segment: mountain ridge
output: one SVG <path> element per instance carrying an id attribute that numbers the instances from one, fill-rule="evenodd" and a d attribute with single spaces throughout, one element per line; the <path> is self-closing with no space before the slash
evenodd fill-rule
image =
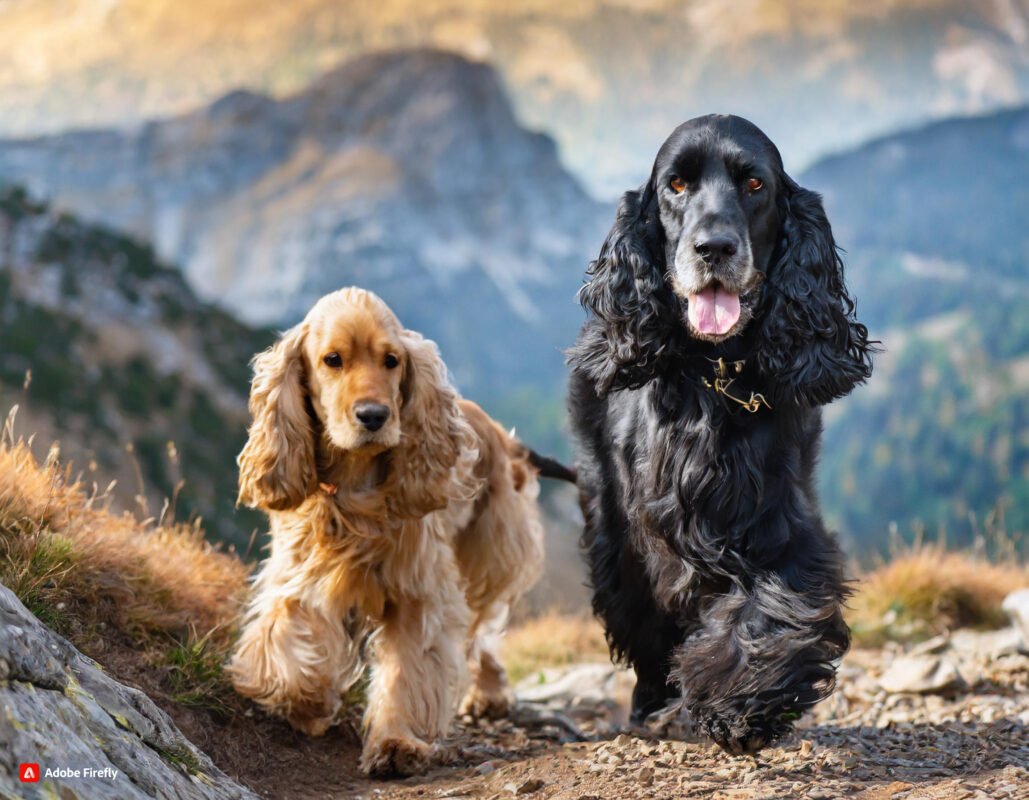
<path id="1" fill-rule="evenodd" d="M 855 251 L 902 249 L 953 261 L 974 259 L 984 254 L 999 260 L 992 265 L 1006 278 L 1022 278 L 1029 255 L 1029 234 L 1011 225 L 1011 210 L 1029 207 L 1029 186 L 1016 178 L 1026 171 L 1019 168 L 1029 161 L 1029 105 L 1022 105 L 983 115 L 958 117 L 931 123 L 873 139 L 852 150 L 823 158 L 802 173 L 801 181 L 822 192 L 838 242 Z M 935 183 L 942 176 L 951 183 L 951 191 L 943 192 Z M 876 196 L 876 204 L 864 202 L 868 195 Z M 890 193 L 877 192 L 883 186 L 895 189 Z M 986 150 L 994 150 L 992 157 L 984 157 Z M 862 169 L 849 167 L 859 161 Z M 974 227 L 965 222 L 975 218 Z"/>
<path id="2" fill-rule="evenodd" d="M 519 126 L 495 69 L 445 52 L 423 49 L 362 56 L 291 96 L 276 101 L 251 92 L 232 92 L 208 107 L 184 116 L 148 123 L 135 132 L 96 131 L 0 142 L 0 176 L 22 183 L 57 206 L 153 241 L 159 257 L 181 265 L 190 283 L 204 299 L 219 303 L 250 323 L 288 325 L 298 320 L 321 293 L 355 283 L 381 294 L 407 325 L 438 341 L 461 387 L 482 397 L 497 396 L 513 383 L 543 386 L 564 371 L 559 351 L 575 333 L 574 292 L 606 222 L 604 213 L 560 163 L 553 139 Z M 516 358 L 504 349 L 484 348 L 477 330 L 505 330 L 525 344 Z M 466 319 L 446 319 L 439 312 L 456 296 L 465 298 Z M 546 365 L 546 381 L 538 379 L 540 363 Z"/>
<path id="3" fill-rule="evenodd" d="M 926 119 L 985 110 L 1029 99 L 1029 62 L 1025 47 L 1029 8 L 1003 0 L 975 3 L 958 0 L 869 0 L 863 3 L 816 3 L 791 0 L 753 0 L 733 5 L 720 0 L 577 0 L 557 5 L 539 0 L 502 4 L 480 0 L 381 0 L 370 5 L 309 0 L 285 5 L 267 0 L 211 0 L 198 8 L 167 0 L 36 0 L 0 5 L 0 103 L 6 109 L 0 127 L 10 135 L 93 125 L 120 125 L 200 107 L 239 85 L 282 98 L 333 67 L 369 51 L 429 46 L 460 52 L 470 59 L 492 62 L 502 71 L 522 120 L 553 132 L 571 169 L 601 198 L 641 183 L 662 136 L 684 119 L 711 111 L 734 111 L 752 119 L 782 145 L 791 169 L 876 134 Z"/>
<path id="4" fill-rule="evenodd" d="M 214 157 L 206 171 L 163 160 L 161 166 L 200 181 L 198 192 L 235 179 L 246 191 L 224 201 L 229 231 L 225 246 L 246 246 L 287 213 L 350 246 L 346 272 L 338 273 L 338 251 L 325 248 L 293 296 L 296 320 L 309 295 L 350 282 L 380 291 L 406 324 L 436 339 L 460 389 L 535 446 L 565 454 L 562 348 L 571 342 L 583 314 L 574 300 L 584 269 L 596 253 L 614 214 L 588 199 L 571 176 L 558 168 L 553 142 L 511 127 L 515 119 L 494 71 L 453 57 L 425 51 L 414 59 L 442 60 L 446 69 L 409 81 L 408 70 L 377 69 L 411 56 L 377 56 L 320 85 L 290 102 L 311 107 L 276 120 L 290 122 L 317 112 L 320 125 L 284 158 L 263 135 L 266 114 L 280 103 L 249 92 L 234 92 L 205 110 L 201 127 L 174 120 L 152 130 L 150 144 L 199 132 L 209 138 L 187 142 L 186 155 L 212 142 L 227 165 L 243 145 L 270 154 L 268 174 L 220 175 Z M 1020 267 L 1029 256 L 1022 201 L 1029 182 L 1029 109 L 1022 108 L 903 131 L 826 159 L 796 176 L 801 184 L 822 192 L 838 243 L 846 249 L 847 275 L 861 318 L 887 346 L 869 386 L 829 408 L 820 487 L 827 514 L 849 537 L 871 547 L 884 543 L 891 522 L 906 530 L 918 521 L 969 537 L 979 521 L 1000 509 L 1015 530 L 1029 528 L 1029 449 L 1015 433 L 1029 416 L 1023 389 L 1029 348 L 1029 321 L 1022 312 L 1029 293 Z M 369 83 L 383 79 L 417 102 L 385 120 L 367 95 Z M 471 89 L 482 89 L 492 112 L 449 95 L 450 69 L 468 79 Z M 317 131 L 338 132 L 341 127 L 358 131 L 343 149 L 327 151 Z M 426 130 L 433 133 L 415 149 L 421 160 L 397 155 Z M 260 288 L 263 275 L 244 260 L 242 278 Z M 513 281 L 531 302 L 521 309 L 503 281 Z M 105 212 L 104 200 L 83 191 L 76 201 Z M 544 157 L 544 181 L 526 167 L 537 153 Z M 491 138 L 481 149 L 465 152 L 465 141 Z M 520 143 L 516 154 L 503 154 L 511 135 Z M 127 192 L 125 174 L 109 191 Z M 0 142 L 0 174 L 10 154 Z M 422 117 L 416 127 L 404 123 L 414 111 Z M 282 297 L 280 284 L 260 290 Z M 373 109 L 345 115 L 363 102 Z M 253 354 L 239 351 L 237 367 Z M 226 294 L 243 290 L 230 281 Z"/>
<path id="5" fill-rule="evenodd" d="M 884 549 L 891 524 L 904 536 L 920 528 L 964 541 L 981 536 L 1029 531 L 1029 442 L 1022 433 L 1029 424 L 1026 360 L 1029 356 L 1029 285 L 1024 268 L 1029 261 L 1029 236 L 1024 211 L 1029 205 L 1029 105 L 980 116 L 941 121 L 876 139 L 854 150 L 824 159 L 799 176 L 800 183 L 822 193 L 837 242 L 846 250 L 847 283 L 857 300 L 859 317 L 885 345 L 869 386 L 829 408 L 820 477 L 821 496 L 832 518 L 851 538 Z"/>

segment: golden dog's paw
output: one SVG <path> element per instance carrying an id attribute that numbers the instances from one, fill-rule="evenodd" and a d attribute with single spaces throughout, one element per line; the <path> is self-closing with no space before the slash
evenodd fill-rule
<path id="1" fill-rule="evenodd" d="M 318 737 L 323 735 L 330 726 L 334 724 L 334 718 L 325 716 L 315 717 L 291 715 L 286 719 L 294 729 L 312 737 Z"/>
<path id="2" fill-rule="evenodd" d="M 376 741 L 370 741 L 365 744 L 361 759 L 361 769 L 365 774 L 375 777 L 389 777 L 415 775 L 424 771 L 433 759 L 434 749 L 419 739 L 384 738 Z"/>
<path id="3" fill-rule="evenodd" d="M 513 697 L 510 691 L 499 689 L 492 691 L 484 691 L 480 686 L 474 686 L 468 693 L 460 705 L 460 713 L 469 715 L 477 719 L 498 719 L 508 715 L 513 705 Z"/>

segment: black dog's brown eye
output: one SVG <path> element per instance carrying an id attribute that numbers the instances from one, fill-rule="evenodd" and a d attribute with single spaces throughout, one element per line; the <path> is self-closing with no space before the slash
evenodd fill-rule
<path id="1" fill-rule="evenodd" d="M 748 190 L 752 192 L 756 192 L 763 188 L 763 182 L 760 178 L 752 177 L 747 180 L 746 185 Z"/>
<path id="2" fill-rule="evenodd" d="M 676 175 L 672 175 L 669 181 L 669 186 L 675 193 L 680 194 L 684 192 L 686 187 L 685 181 Z"/>
<path id="3" fill-rule="evenodd" d="M 385 356 L 384 363 L 385 367 L 391 370 L 395 368 L 399 365 L 399 359 L 394 354 L 390 353 Z"/>
<path id="4" fill-rule="evenodd" d="M 329 367 L 335 369 L 342 368 L 343 364 L 342 358 L 338 352 L 331 352 L 323 357 L 323 362 Z"/>

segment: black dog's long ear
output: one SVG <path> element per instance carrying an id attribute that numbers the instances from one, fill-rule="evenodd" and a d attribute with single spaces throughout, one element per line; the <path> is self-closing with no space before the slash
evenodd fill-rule
<path id="1" fill-rule="evenodd" d="M 677 302 L 665 279 L 664 235 L 651 182 L 636 190 L 624 194 L 613 225 L 597 259 L 587 269 L 587 282 L 579 292 L 580 302 L 593 318 L 586 323 L 576 344 L 568 352 L 568 364 L 589 376 L 600 396 L 618 388 L 635 388 L 649 381 L 657 372 L 663 351 L 674 341 Z"/>
<path id="2" fill-rule="evenodd" d="M 760 369 L 772 379 L 774 402 L 811 406 L 824 404 L 844 395 L 871 375 L 871 354 L 877 350 L 869 341 L 867 328 L 856 320 L 854 302 L 847 293 L 842 263 L 819 195 L 801 187 L 785 175 L 783 218 L 779 256 L 768 273 L 761 342 L 757 356 Z"/>

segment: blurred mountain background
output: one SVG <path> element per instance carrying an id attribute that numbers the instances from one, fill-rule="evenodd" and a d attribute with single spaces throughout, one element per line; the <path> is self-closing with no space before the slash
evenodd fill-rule
<path id="1" fill-rule="evenodd" d="M 278 97 L 294 94 L 325 73 L 362 53 L 429 45 L 497 66 L 522 121 L 557 138 L 564 160 L 592 192 L 607 197 L 642 179 L 661 140 L 681 120 L 712 110 L 743 115 L 761 126 L 783 148 L 789 169 L 797 170 L 819 157 L 916 122 L 961 113 L 974 113 L 1023 101 L 1029 89 L 1029 21 L 1025 0 L 828 0 L 587 0 L 498 2 L 494 0 L 293 0 L 209 0 L 201 5 L 165 0 L 10 0 L 0 5 L 0 133 L 25 135 L 71 128 L 131 124 L 192 110 L 240 87 Z"/>
<path id="2" fill-rule="evenodd" d="M 0 405 L 22 404 L 20 427 L 62 440 L 62 451 L 103 486 L 117 476 L 121 502 L 159 515 L 164 497 L 176 499 L 176 515 L 202 514 L 212 535 L 246 548 L 255 520 L 232 511 L 235 454 L 244 440 L 247 358 L 297 319 L 320 293 L 354 282 L 380 292 L 406 323 L 437 340 L 460 388 L 535 446 L 565 455 L 562 354 L 583 318 L 574 295 L 612 220 L 617 194 L 645 181 L 656 147 L 679 121 L 710 111 L 738 113 L 758 123 L 780 146 L 792 175 L 824 195 L 862 318 L 886 345 L 871 385 L 829 408 L 820 479 L 825 511 L 860 554 L 883 547 L 890 529 L 923 526 L 963 541 L 986 529 L 1029 530 L 1029 272 L 1029 2 L 874 1 L 862 4 L 773 1 L 666 3 L 661 0 L 578 0 L 564 4 L 386 0 L 377 4 L 216 0 L 198 8 L 157 0 L 14 0 L 0 6 L 0 183 L 8 184 L 0 202 Z"/>

